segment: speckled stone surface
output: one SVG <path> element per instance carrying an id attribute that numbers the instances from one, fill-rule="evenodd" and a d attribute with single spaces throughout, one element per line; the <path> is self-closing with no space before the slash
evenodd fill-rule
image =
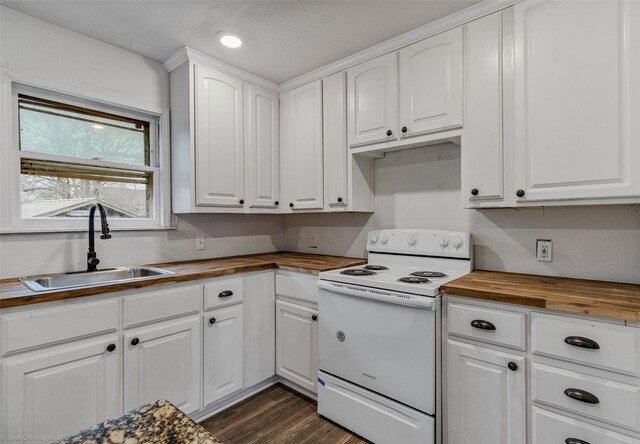
<path id="1" fill-rule="evenodd" d="M 164 400 L 159 400 L 145 405 L 133 410 L 118 418 L 112 419 L 57 442 L 68 444 L 141 444 L 145 443 L 190 444 L 222 444 L 206 430 L 192 420 L 171 403 Z"/>

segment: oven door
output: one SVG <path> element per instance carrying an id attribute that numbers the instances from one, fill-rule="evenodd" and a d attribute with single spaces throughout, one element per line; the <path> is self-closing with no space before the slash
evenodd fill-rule
<path id="1" fill-rule="evenodd" d="M 417 296 L 419 303 L 411 304 L 411 300 L 402 294 L 362 287 L 319 281 L 319 336 L 320 370 L 370 390 L 431 415 L 435 415 L 436 351 L 436 319 L 440 299 Z"/>

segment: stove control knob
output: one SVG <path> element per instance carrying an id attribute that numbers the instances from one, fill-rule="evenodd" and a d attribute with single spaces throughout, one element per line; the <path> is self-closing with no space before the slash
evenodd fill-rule
<path id="1" fill-rule="evenodd" d="M 441 237 L 439 241 L 439 244 L 442 249 L 444 249 L 449 245 L 449 241 L 448 238 L 444 237 Z"/>
<path id="2" fill-rule="evenodd" d="M 370 237 L 370 241 L 372 245 L 377 243 L 378 241 L 378 235 L 374 233 L 372 233 Z"/>
<path id="3" fill-rule="evenodd" d="M 381 239 L 380 239 L 382 244 L 385 245 L 387 244 L 388 240 L 388 236 L 386 234 L 382 234 Z"/>
<path id="4" fill-rule="evenodd" d="M 407 242 L 409 246 L 414 246 L 417 242 L 418 240 L 416 236 L 414 235 L 409 235 L 407 238 Z"/>
<path id="5" fill-rule="evenodd" d="M 455 249 L 458 250 L 462 247 L 463 243 L 462 239 L 461 239 L 457 237 L 453 240 L 452 244 Z"/>

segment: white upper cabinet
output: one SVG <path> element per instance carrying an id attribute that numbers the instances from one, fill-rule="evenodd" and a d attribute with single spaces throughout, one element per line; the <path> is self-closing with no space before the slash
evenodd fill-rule
<path id="1" fill-rule="evenodd" d="M 397 53 L 394 52 L 374 59 L 351 68 L 347 71 L 348 107 L 348 143 L 351 148 L 375 143 L 395 140 L 397 136 L 397 109 L 398 103 L 397 80 Z"/>
<path id="2" fill-rule="evenodd" d="M 340 72 L 323 79 L 323 112 L 324 156 L 324 187 L 325 209 L 343 209 L 347 207 L 348 200 L 347 183 L 347 168 L 348 152 L 346 136 L 346 72 Z"/>
<path id="3" fill-rule="evenodd" d="M 282 175 L 283 181 L 283 189 L 286 193 L 285 211 L 323 209 L 323 156 L 322 101 L 322 80 L 314 82 L 287 92 L 281 95 L 281 140 L 284 170 Z"/>
<path id="4" fill-rule="evenodd" d="M 195 65 L 196 82 L 195 101 L 196 193 L 196 205 L 231 206 L 241 206 L 244 192 L 244 155 L 243 82 L 235 78 L 203 66 Z"/>
<path id="5" fill-rule="evenodd" d="M 517 204 L 546 201 L 571 201 L 576 204 L 581 200 L 610 198 L 609 203 L 614 199 L 640 196 L 640 63 L 640 3 L 632 1 L 604 1 L 584 2 L 566 1 L 544 2 L 525 1 L 514 5 L 515 78 L 515 119 L 514 123 L 515 167 L 514 192 Z"/>
<path id="6" fill-rule="evenodd" d="M 188 59 L 173 69 L 170 74 L 171 124 L 171 175 L 172 209 L 173 213 L 278 213 L 278 207 L 280 179 L 279 140 L 279 106 L 276 85 L 235 69 L 232 76 L 219 70 L 216 62 L 197 57 L 193 60 Z"/>
<path id="7" fill-rule="evenodd" d="M 464 63 L 465 93 L 465 105 L 464 132 L 462 136 L 461 161 L 461 194 L 463 207 L 477 207 L 485 205 L 495 206 L 500 204 L 504 193 L 503 174 L 504 157 L 503 146 L 503 110 L 502 11 L 468 23 L 465 30 L 465 59 Z"/>
<path id="8" fill-rule="evenodd" d="M 459 27 L 409 46 L 399 51 L 400 119 L 400 137 L 408 137 L 462 126 L 462 104 L 463 28 Z"/>
<path id="9" fill-rule="evenodd" d="M 279 161 L 279 100 L 276 94 L 250 84 L 245 84 L 245 164 L 248 204 L 250 208 L 276 208 L 279 203 L 279 174 L 280 168 Z"/>

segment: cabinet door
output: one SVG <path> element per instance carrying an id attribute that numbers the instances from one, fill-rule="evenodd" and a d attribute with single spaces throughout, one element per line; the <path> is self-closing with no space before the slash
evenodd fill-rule
<path id="1" fill-rule="evenodd" d="M 244 313 L 243 325 L 244 329 L 244 386 L 248 388 L 275 375 L 275 278 L 274 273 L 268 272 L 245 278 Z"/>
<path id="2" fill-rule="evenodd" d="M 243 113 L 243 83 L 235 78 L 206 67 L 196 65 L 195 112 L 196 205 L 241 207 L 240 201 L 243 197 L 244 168 Z"/>
<path id="3" fill-rule="evenodd" d="M 632 1 L 609 1 L 577 2 L 566 0 L 550 2 L 525 1 L 514 5 L 515 78 L 515 189 L 510 191 L 518 195 L 517 202 L 627 197 L 640 195 L 640 127 L 640 97 L 638 80 L 640 76 L 640 3 Z"/>
<path id="4" fill-rule="evenodd" d="M 458 444 L 524 444 L 526 440 L 525 358 L 490 349 L 448 340 L 447 358 L 447 428 L 448 442 Z M 511 362 L 518 366 L 514 372 L 508 367 Z"/>
<path id="5" fill-rule="evenodd" d="M 279 197 L 279 100 L 277 95 L 263 89 L 250 84 L 245 84 L 245 152 L 246 178 L 249 206 L 253 208 L 276 208 Z"/>
<path id="6" fill-rule="evenodd" d="M 346 72 L 340 72 L 323 79 L 323 122 L 324 144 L 324 164 L 325 208 L 329 209 L 336 208 L 344 209 L 347 205 L 347 160 L 348 152 L 346 130 L 347 119 L 346 112 Z"/>
<path id="7" fill-rule="evenodd" d="M 465 207 L 473 207 L 476 202 L 501 200 L 503 196 L 503 126 L 502 79 L 503 75 L 502 64 L 502 13 L 499 12 L 468 23 L 465 30 L 465 120 L 461 154 L 462 202 Z"/>
<path id="8" fill-rule="evenodd" d="M 350 147 L 354 147 L 376 143 L 396 140 L 398 100 L 398 78 L 397 53 L 395 52 L 374 59 L 356 66 L 347 71 L 348 109 L 348 141 Z"/>
<path id="9" fill-rule="evenodd" d="M 125 346 L 124 379 L 124 396 L 125 410 L 129 410 L 146 403 L 160 399 L 166 399 L 188 414 L 200 409 L 201 347 L 200 316 L 192 316 L 181 320 L 160 323 L 150 327 L 133 330 L 124 335 Z"/>
<path id="10" fill-rule="evenodd" d="M 462 44 L 463 31 L 461 26 L 409 46 L 399 51 L 400 73 L 400 119 L 401 137 L 408 137 L 462 126 L 462 65 L 463 61 Z"/>
<path id="11" fill-rule="evenodd" d="M 2 429 L 5 435 L 32 437 L 23 442 L 43 442 L 38 436 L 56 440 L 111 418 L 119 416 L 122 412 L 121 395 L 121 345 L 118 337 L 109 337 L 102 340 L 85 343 L 76 343 L 64 348 L 32 352 L 16 358 L 6 359 L 2 366 L 3 379 L 2 392 Z M 111 352 L 110 344 L 116 347 Z"/>
<path id="12" fill-rule="evenodd" d="M 205 314 L 204 355 L 204 402 L 205 406 L 218 400 L 243 388 L 243 307 L 242 304 L 220 309 Z"/>
<path id="13" fill-rule="evenodd" d="M 314 393 L 317 391 L 316 385 L 318 369 L 318 344 L 317 311 L 306 307 L 277 300 L 276 307 L 276 371 L 278 375 Z"/>
<path id="14" fill-rule="evenodd" d="M 286 191 L 288 197 L 286 210 L 309 209 L 323 209 L 323 153 L 322 130 L 322 85 L 320 80 L 285 93 L 281 96 L 282 104 L 282 135 L 283 153 L 285 160 L 284 182 L 283 187 Z"/>

